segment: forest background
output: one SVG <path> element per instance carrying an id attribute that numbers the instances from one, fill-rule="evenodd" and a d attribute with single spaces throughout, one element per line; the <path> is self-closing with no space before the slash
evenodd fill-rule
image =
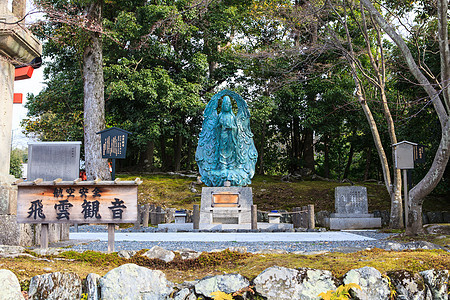
<path id="1" fill-rule="evenodd" d="M 416 83 L 398 49 L 372 18 L 366 15 L 361 3 L 357 1 L 289 1 L 279 0 L 257 1 L 224 0 L 122 1 L 103 1 L 102 26 L 106 127 L 116 126 L 130 131 L 127 159 L 118 161 L 118 170 L 161 171 L 196 170 L 195 151 L 202 121 L 202 112 L 210 97 L 223 88 L 229 88 L 241 94 L 248 103 L 252 116 L 251 125 L 258 154 L 257 173 L 273 175 L 298 174 L 302 176 L 316 174 L 325 178 L 386 181 L 386 165 L 395 176 L 392 161 L 392 124 L 395 128 L 396 141 L 406 140 L 425 145 L 426 163 L 416 166 L 411 175 L 411 182 L 417 183 L 430 168 L 442 134 L 440 122 L 424 89 Z M 26 133 L 43 141 L 83 141 L 83 52 L 87 44 L 86 29 L 80 20 L 86 1 L 52 1 L 38 2 L 52 18 L 33 25 L 33 33 L 45 40 L 44 49 L 46 87 L 37 95 L 28 95 L 28 118 L 22 122 Z M 385 18 L 397 25 L 410 51 L 432 83 L 439 87 L 440 59 L 436 1 L 398 1 L 375 3 Z M 373 127 L 367 120 L 359 92 L 364 94 L 363 101 L 370 110 L 385 152 L 386 164 L 374 143 Z M 450 188 L 449 167 L 433 192 L 447 194 Z M 386 106 L 393 124 L 386 122 Z"/>

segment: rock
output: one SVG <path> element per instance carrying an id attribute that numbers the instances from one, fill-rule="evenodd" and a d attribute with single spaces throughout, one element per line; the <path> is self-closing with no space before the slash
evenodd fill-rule
<path id="1" fill-rule="evenodd" d="M 23 253 L 25 250 L 25 248 L 20 246 L 1 245 L 0 246 L 0 257 L 5 257 L 11 255 L 15 255 Z"/>
<path id="2" fill-rule="evenodd" d="M 432 296 L 433 300 L 448 300 L 448 290 L 449 270 L 444 270 L 438 271 L 433 269 L 421 272 L 420 273 L 422 276 L 426 285 L 430 289 Z"/>
<path id="3" fill-rule="evenodd" d="M 188 288 L 184 288 L 175 294 L 174 300 L 196 300 L 197 298 L 194 293 L 191 292 Z"/>
<path id="4" fill-rule="evenodd" d="M 429 223 L 435 224 L 438 223 L 443 223 L 443 215 L 441 211 L 434 211 L 432 212 L 428 212 L 426 213 L 428 218 Z"/>
<path id="5" fill-rule="evenodd" d="M 247 247 L 243 246 L 238 246 L 240 247 L 229 247 L 228 250 L 232 252 L 235 252 L 244 253 L 242 254 L 247 253 Z"/>
<path id="6" fill-rule="evenodd" d="M 34 276 L 31 280 L 28 295 L 29 293 L 29 300 L 38 299 L 55 300 L 66 299 L 68 300 L 73 299 L 78 300 L 81 298 L 82 286 L 81 279 L 77 274 L 73 273 L 66 273 L 56 272 L 40 275 Z"/>
<path id="7" fill-rule="evenodd" d="M 132 250 L 122 250 L 118 252 L 118 256 L 126 259 L 129 259 L 136 254 L 136 251 Z"/>
<path id="8" fill-rule="evenodd" d="M 46 272 L 51 272 L 52 270 L 52 268 L 50 267 L 45 267 L 42 269 Z"/>
<path id="9" fill-rule="evenodd" d="M 218 291 L 221 291 L 229 294 L 240 290 L 250 285 L 249 281 L 246 278 L 239 274 L 224 274 L 226 275 L 211 276 L 205 277 L 195 284 L 195 293 L 203 296 L 210 297 L 211 293 Z"/>
<path id="10" fill-rule="evenodd" d="M 17 278 L 14 273 L 9 270 L 4 269 L 0 269 L 0 299 L 5 300 L 21 300 L 25 298 L 22 296 L 20 284 Z"/>
<path id="11" fill-rule="evenodd" d="M 326 219 L 330 217 L 330 213 L 331 212 L 323 210 L 325 211 L 320 211 L 315 214 L 315 225 L 321 227 L 329 227 L 329 220 L 327 224 Z"/>
<path id="12" fill-rule="evenodd" d="M 37 248 L 30 251 L 36 253 L 36 254 L 41 256 L 50 255 L 57 255 L 67 250 L 59 248 Z"/>
<path id="13" fill-rule="evenodd" d="M 387 279 L 382 277 L 381 273 L 377 269 L 370 267 L 363 267 L 363 268 L 351 270 L 345 274 L 343 282 L 345 284 L 354 283 L 358 284 L 361 288 L 361 290 L 357 289 L 351 289 L 351 294 L 355 299 L 362 300 L 389 300 L 390 290 L 389 285 Z"/>
<path id="14" fill-rule="evenodd" d="M 103 277 L 99 280 L 101 291 L 101 298 L 104 300 L 111 300 L 120 299 L 125 300 L 158 299 L 166 299 L 172 291 L 173 283 L 167 280 L 164 273 L 158 270 L 153 270 L 133 264 L 125 264 L 110 271 Z"/>
<path id="15" fill-rule="evenodd" d="M 169 262 L 173 260 L 175 256 L 175 254 L 171 251 L 170 251 L 158 246 L 155 246 L 143 254 L 141 255 L 152 259 L 160 259 L 166 262 Z"/>
<path id="16" fill-rule="evenodd" d="M 450 212 L 448 211 L 444 211 L 442 212 L 443 216 L 443 222 L 448 224 L 449 222 L 450 224 Z"/>
<path id="17" fill-rule="evenodd" d="M 201 254 L 203 252 L 198 252 L 191 249 L 182 249 L 175 252 L 178 252 L 183 260 L 190 259 L 194 259 L 198 258 Z"/>
<path id="18" fill-rule="evenodd" d="M 428 224 L 424 226 L 424 228 L 425 232 L 429 234 L 439 234 L 450 235 L 450 224 Z"/>
<path id="19" fill-rule="evenodd" d="M 391 280 L 391 282 L 397 292 L 397 299 L 402 300 L 432 300 L 430 291 L 426 287 L 423 278 L 418 274 L 413 274 L 406 271 L 395 271 L 390 273 L 389 271 L 388 276 Z M 426 294 L 428 290 L 428 295 Z"/>
<path id="20" fill-rule="evenodd" d="M 411 242 L 404 244 L 405 249 L 413 250 L 420 249 L 434 250 L 437 249 L 445 249 L 445 248 L 427 241 L 417 241 L 415 242 Z"/>
<path id="21" fill-rule="evenodd" d="M 388 242 L 386 245 L 385 250 L 397 251 L 401 251 L 404 247 L 402 244 L 395 242 Z"/>
<path id="22" fill-rule="evenodd" d="M 256 251 L 255 254 L 288 254 L 288 251 L 280 249 L 262 249 L 264 250 Z"/>
<path id="23" fill-rule="evenodd" d="M 100 293 L 99 280 L 101 277 L 100 275 L 93 273 L 91 273 L 87 275 L 85 283 L 85 290 L 87 294 L 87 300 L 99 300 L 101 295 Z"/>
<path id="24" fill-rule="evenodd" d="M 323 270 L 315 270 L 303 268 L 298 270 L 275 266 L 267 269 L 257 276 L 254 281 L 256 292 L 270 300 L 280 300 L 303 299 L 307 300 L 312 299 L 318 299 L 318 295 L 329 290 L 335 290 L 336 286 L 333 278 L 331 272 Z"/>

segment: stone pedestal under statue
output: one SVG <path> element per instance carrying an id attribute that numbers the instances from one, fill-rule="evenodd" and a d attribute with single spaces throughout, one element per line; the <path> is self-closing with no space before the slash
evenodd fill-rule
<path id="1" fill-rule="evenodd" d="M 202 191 L 200 211 L 200 227 L 204 224 L 251 224 L 251 207 L 253 203 L 252 194 L 252 188 L 248 187 L 204 187 Z"/>

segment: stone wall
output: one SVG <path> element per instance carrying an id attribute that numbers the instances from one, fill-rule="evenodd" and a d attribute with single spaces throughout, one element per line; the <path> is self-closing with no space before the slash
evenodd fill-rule
<path id="1" fill-rule="evenodd" d="M 84 281 L 77 274 L 56 272 L 35 276 L 30 280 L 28 299 L 80 299 L 84 293 L 89 300 L 128 299 L 168 299 L 183 300 L 210 299 L 212 293 L 220 291 L 230 294 L 241 294 L 235 299 L 257 299 L 280 300 L 303 299 L 307 300 L 320 299 L 319 294 L 332 290 L 336 290 L 339 285 L 352 283 L 357 284 L 360 288 L 352 288 L 350 292 L 352 299 L 389 300 L 394 289 L 397 294 L 397 299 L 424 299 L 429 300 L 448 299 L 448 286 L 449 274 L 448 270 L 429 270 L 418 273 L 411 273 L 404 271 L 393 272 L 383 275 L 375 268 L 367 267 L 351 270 L 341 278 L 335 278 L 330 271 L 304 268 L 294 269 L 275 266 L 268 268 L 262 272 L 251 281 L 239 274 L 228 274 L 213 276 L 209 276 L 199 280 L 176 284 L 167 280 L 165 274 L 158 270 L 153 270 L 133 264 L 125 264 L 110 271 L 103 277 L 96 274 L 89 274 Z M 13 273 L 8 270 L 0 270 L 3 288 L 0 292 L 0 299 L 8 299 L 4 293 L 12 293 L 17 295 L 21 292 L 19 282 Z M 17 297 L 13 299 L 24 299 Z"/>

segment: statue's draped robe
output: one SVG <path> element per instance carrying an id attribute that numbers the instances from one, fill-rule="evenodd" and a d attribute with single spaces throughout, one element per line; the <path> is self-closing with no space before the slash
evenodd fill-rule
<path id="1" fill-rule="evenodd" d="M 224 90 L 213 96 L 205 109 L 203 126 L 199 137 L 199 141 L 196 154 L 196 158 L 201 176 L 201 180 L 208 186 L 223 186 L 224 181 L 230 181 L 232 186 L 244 186 L 250 184 L 254 174 L 257 157 L 257 152 L 253 140 L 253 135 L 250 129 L 250 116 L 247 105 L 243 99 L 237 94 L 228 90 Z M 236 101 L 238 109 L 237 117 L 233 113 L 230 100 L 228 96 L 230 96 Z M 222 109 L 220 114 L 217 114 L 217 108 L 219 101 L 223 97 Z"/>

